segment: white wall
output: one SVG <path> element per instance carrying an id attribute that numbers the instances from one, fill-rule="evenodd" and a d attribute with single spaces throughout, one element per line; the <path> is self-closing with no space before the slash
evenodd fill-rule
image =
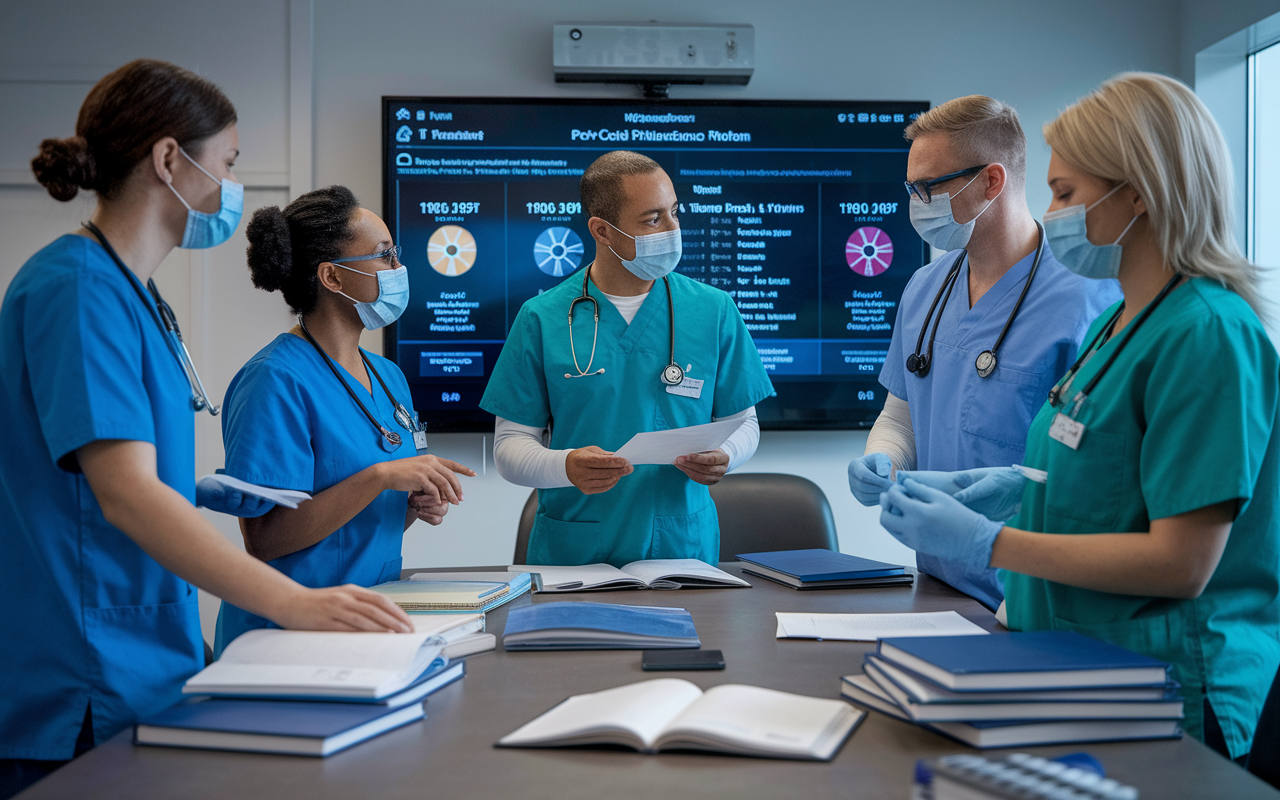
<path id="1" fill-rule="evenodd" d="M 249 186 L 245 213 L 262 204 L 279 203 L 315 184 L 346 183 L 374 209 L 380 204 L 380 95 L 387 94 L 586 96 L 632 94 L 631 89 L 557 86 L 552 82 L 550 32 L 552 22 L 651 19 L 686 22 L 747 22 L 756 27 L 757 69 L 746 88 L 675 88 L 674 94 L 688 97 L 941 100 L 978 92 L 1008 100 L 1020 110 L 1029 138 L 1029 196 L 1036 214 L 1049 203 L 1042 179 L 1048 161 L 1038 130 L 1058 110 L 1118 70 L 1149 69 L 1190 77 L 1182 19 L 1217 14 L 1213 0 L 1078 0 L 1072 3 L 1028 3 L 1017 0 L 919 0 L 899 3 L 793 2 L 770 0 L 657 0 L 644 4 L 579 0 L 430 3 L 419 0 L 246 0 L 128 0 L 109 4 L 84 0 L 47 0 L 41 3 L 8 3 L 0 13 L 0 155 L 0 289 L 29 255 L 88 215 L 88 201 L 59 205 L 34 186 L 26 166 L 41 137 L 71 135 L 77 106 L 95 79 L 117 65 L 141 56 L 172 60 L 211 78 L 225 89 L 239 109 L 242 153 L 237 171 Z M 218 401 L 235 370 L 289 321 L 282 300 L 253 290 L 243 266 L 243 235 L 210 252 L 174 253 L 157 277 L 181 319 L 209 389 Z M 488 437 L 473 435 L 432 436 L 433 451 L 489 470 L 467 486 L 467 503 L 436 530 L 419 523 L 405 539 L 406 565 L 507 563 L 526 490 L 508 485 L 493 471 Z M 797 473 L 818 482 L 833 503 L 843 550 L 891 560 L 911 558 L 846 491 L 845 466 L 865 445 L 865 433 L 766 433 L 749 470 Z M 198 421 L 198 470 L 201 475 L 222 464 L 217 423 L 206 416 Z M 215 522 L 237 542 L 236 524 L 222 517 Z"/>

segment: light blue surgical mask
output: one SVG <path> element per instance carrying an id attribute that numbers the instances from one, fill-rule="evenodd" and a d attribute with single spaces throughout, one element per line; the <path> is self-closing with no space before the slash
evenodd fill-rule
<path id="1" fill-rule="evenodd" d="M 403 265 L 393 269 L 380 270 L 371 274 L 334 262 L 337 267 L 368 276 L 376 276 L 379 288 L 378 297 L 372 302 L 361 302 L 339 291 L 337 293 L 352 301 L 366 329 L 373 330 L 382 328 L 396 321 L 403 313 L 407 307 L 409 299 L 409 284 L 407 270 Z"/>
<path id="2" fill-rule="evenodd" d="M 965 223 L 958 223 L 954 217 L 949 192 L 932 196 L 930 203 L 925 203 L 913 195 L 909 203 L 909 215 L 911 223 L 923 240 L 938 250 L 947 252 L 967 247 L 978 218 L 994 203 L 995 197 L 971 220 Z M 978 173 L 957 192 L 956 197 L 971 185 L 982 173 Z"/>
<path id="3" fill-rule="evenodd" d="M 186 249 L 204 249 L 214 247 L 228 240 L 237 228 L 243 212 L 244 188 L 242 184 L 226 179 L 218 180 L 180 148 L 180 153 L 198 169 L 221 187 L 221 203 L 219 211 L 213 214 L 198 211 L 192 208 L 170 183 L 166 184 L 187 209 L 187 218 L 183 238 L 179 246 Z"/>
<path id="4" fill-rule="evenodd" d="M 680 261 L 682 254 L 682 241 L 681 230 L 677 228 L 672 230 L 638 236 L 631 236 L 605 220 L 607 224 L 635 241 L 636 253 L 634 260 L 628 261 L 609 248 L 619 259 L 625 268 L 638 278 L 648 281 L 655 281 L 668 275 Z"/>
<path id="5" fill-rule="evenodd" d="M 1046 239 L 1055 258 L 1069 270 L 1084 277 L 1094 279 L 1114 279 L 1118 277 L 1123 249 L 1119 243 L 1141 215 L 1135 215 L 1117 239 L 1109 245 L 1094 245 L 1087 237 L 1086 214 L 1128 183 L 1124 181 L 1090 206 L 1079 204 L 1047 213 L 1043 220 Z"/>

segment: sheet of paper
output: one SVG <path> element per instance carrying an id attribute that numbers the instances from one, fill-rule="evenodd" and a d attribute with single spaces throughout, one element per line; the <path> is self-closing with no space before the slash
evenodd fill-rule
<path id="1" fill-rule="evenodd" d="M 700 425 L 668 430 L 638 433 L 613 454 L 624 458 L 633 465 L 655 464 L 668 465 L 680 456 L 709 451 L 719 448 L 744 422 L 744 418 L 734 418 Z"/>
<path id="2" fill-rule="evenodd" d="M 311 495 L 305 492 L 272 488 L 256 485 L 233 477 L 229 475 L 219 473 L 205 476 L 199 479 L 200 482 L 213 481 L 225 487 L 268 500 L 278 505 L 293 509 L 297 508 L 299 503 L 311 499 Z"/>
<path id="3" fill-rule="evenodd" d="M 577 566 L 525 565 L 512 565 L 509 569 L 513 572 L 540 573 L 542 586 L 539 592 L 574 591 L 619 581 L 635 581 L 633 577 L 608 564 L 598 563 Z"/>
<path id="4" fill-rule="evenodd" d="M 873 641 L 883 638 L 920 636 L 985 635 L 987 631 L 953 611 L 940 612 L 853 614 L 777 612 L 777 638 L 805 638 L 850 641 Z"/>
<path id="5" fill-rule="evenodd" d="M 749 586 L 747 582 L 737 577 L 696 559 L 654 559 L 632 562 L 623 566 L 622 571 L 637 578 L 648 585 L 653 585 L 662 578 L 672 576 L 700 578 L 715 582 L 722 582 L 726 585 Z M 672 582 L 672 587 L 679 584 Z"/>

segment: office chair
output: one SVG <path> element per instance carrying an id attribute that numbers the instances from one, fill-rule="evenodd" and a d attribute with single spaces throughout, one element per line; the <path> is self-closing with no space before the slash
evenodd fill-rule
<path id="1" fill-rule="evenodd" d="M 1251 752 L 1247 762 L 1247 769 L 1252 773 L 1275 788 L 1280 789 L 1280 670 L 1278 670 L 1264 705 L 1255 733 Z"/>

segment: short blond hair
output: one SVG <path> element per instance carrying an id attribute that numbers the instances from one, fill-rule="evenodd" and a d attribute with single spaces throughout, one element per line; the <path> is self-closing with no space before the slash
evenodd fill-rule
<path id="1" fill-rule="evenodd" d="M 966 167 L 999 162 L 1017 185 L 1025 185 L 1026 155 L 1026 139 L 1016 111 L 1007 103 L 981 95 L 971 95 L 953 99 L 922 114 L 905 129 L 904 136 L 909 142 L 927 134 L 941 133 L 947 136 L 952 147 L 965 163 Z"/>
<path id="2" fill-rule="evenodd" d="M 1056 155 L 1073 167 L 1115 185 L 1128 182 L 1141 197 L 1165 262 L 1178 274 L 1211 278 L 1240 295 L 1264 320 L 1268 315 L 1259 292 L 1260 269 L 1245 258 L 1234 237 L 1233 180 L 1232 164 L 1223 134 L 1207 108 L 1189 87 L 1174 78 L 1152 73 L 1131 72 L 1118 75 L 1068 108 L 1044 127 L 1044 137 Z"/>

